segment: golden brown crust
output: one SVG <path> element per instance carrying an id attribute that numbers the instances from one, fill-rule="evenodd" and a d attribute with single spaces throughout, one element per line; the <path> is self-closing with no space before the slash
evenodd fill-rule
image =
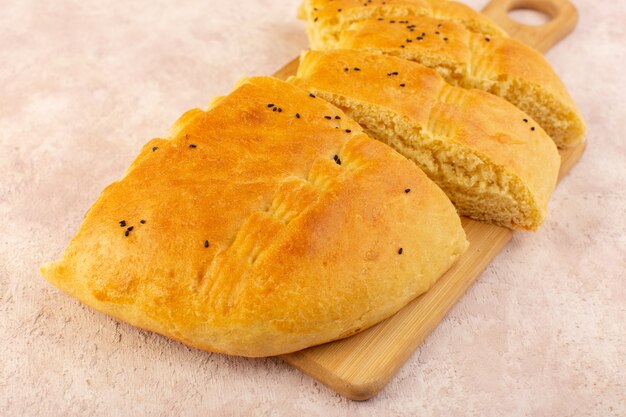
<path id="1" fill-rule="evenodd" d="M 303 54 L 296 79 L 290 80 L 299 87 L 355 99 L 362 103 L 373 104 L 409 120 L 421 129 L 421 135 L 452 143 L 472 151 L 510 175 L 521 180 L 528 189 L 541 213 L 539 224 L 534 224 L 532 229 L 538 227 L 547 213 L 547 205 L 555 185 L 560 164 L 560 159 L 555 145 L 546 133 L 527 115 L 505 100 L 478 90 L 468 90 L 448 85 L 437 72 L 420 64 L 389 56 L 342 50 L 321 52 L 307 52 Z"/>
<path id="2" fill-rule="evenodd" d="M 423 16 L 406 16 L 402 23 L 391 19 L 358 21 L 341 31 L 336 41 L 316 45 L 318 50 L 339 49 L 351 49 L 383 53 L 418 62 L 437 69 L 451 82 L 467 88 L 479 88 L 506 98 L 533 115 L 531 102 L 540 103 L 549 120 L 540 120 L 538 110 L 533 114 L 560 147 L 572 146 L 582 140 L 585 128 L 579 112 L 563 83 L 542 54 L 514 39 L 473 33 L 461 25 L 450 21 Z"/>
<path id="3" fill-rule="evenodd" d="M 326 43 L 336 37 L 339 32 L 349 24 L 363 20 L 380 18 L 393 19 L 402 21 L 407 16 L 423 16 L 444 19 L 460 24 L 472 32 L 489 35 L 507 36 L 506 32 L 486 16 L 461 3 L 441 0 L 304 0 L 299 9 L 298 17 L 307 21 L 307 30 L 314 48 Z"/>
<path id="4" fill-rule="evenodd" d="M 91 209 L 61 260 L 42 267 L 41 273 L 56 286 L 96 309 L 137 326 L 152 330 L 202 349 L 246 356 L 277 355 L 340 338 L 380 321 L 429 288 L 466 248 L 465 236 L 453 206 L 442 193 L 416 166 L 388 147 L 369 138 L 338 109 L 300 89 L 269 77 L 250 78 L 206 112 L 197 109 L 187 113 L 174 125 L 171 138 L 149 142 L 121 180 L 106 188 Z"/>

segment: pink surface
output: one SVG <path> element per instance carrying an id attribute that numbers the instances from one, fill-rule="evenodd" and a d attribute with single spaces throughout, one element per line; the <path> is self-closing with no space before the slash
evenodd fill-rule
<path id="1" fill-rule="evenodd" d="M 301 24 L 294 18 L 298 0 L 160 1 L 12 1 L 3 1 L 0 16 L 0 143 L 0 239 L 0 415 L 101 416 L 124 415 L 266 415 L 337 415 L 626 416 L 626 285 L 626 178 L 624 108 L 626 97 L 625 2 L 577 1 L 582 19 L 576 32 L 547 54 L 580 106 L 589 126 L 589 148 L 583 159 L 558 188 L 550 205 L 551 218 L 537 234 L 519 233 L 379 396 L 362 404 L 345 399 L 277 359 L 243 359 L 198 351 L 93 312 L 46 283 L 36 271 L 41 262 L 57 258 L 77 229 L 86 210 L 106 185 L 119 178 L 147 139 L 165 134 L 179 115 L 191 107 L 205 106 L 213 96 L 227 92 L 241 75 L 270 74 L 307 47 Z M 467 3 L 480 8 L 485 1 L 475 0 Z"/>

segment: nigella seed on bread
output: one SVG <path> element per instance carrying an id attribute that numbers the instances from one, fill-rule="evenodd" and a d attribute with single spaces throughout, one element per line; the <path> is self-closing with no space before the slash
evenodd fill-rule
<path id="1" fill-rule="evenodd" d="M 280 355 L 347 336 L 385 319 L 431 287 L 468 247 L 457 211 L 442 191 L 413 163 L 383 143 L 370 138 L 340 110 L 310 92 L 271 77 L 244 78 L 230 95 L 213 100 L 209 111 L 193 110 L 184 114 L 173 127 L 168 138 L 149 141 L 121 179 L 106 188 L 92 207 L 60 260 L 42 266 L 41 273 L 57 287 L 95 309 L 132 324 L 206 350 L 246 356 Z M 119 228 L 134 223 L 126 238 Z M 278 105 L 284 112 L 271 111 Z M 189 149 L 190 137 L 196 147 Z"/>
<path id="2" fill-rule="evenodd" d="M 487 35 L 507 36 L 505 31 L 487 17 L 465 5 L 458 2 L 442 0 L 304 0 L 299 8 L 298 17 L 307 22 L 306 29 L 313 49 L 319 48 L 326 44 L 337 40 L 341 31 L 354 22 L 370 19 L 381 21 L 385 20 L 389 24 L 405 27 L 410 31 L 417 32 L 418 28 L 407 20 L 408 15 L 440 18 L 455 22 L 476 33 Z"/>
<path id="3" fill-rule="evenodd" d="M 311 51 L 303 53 L 297 75 L 288 80 L 294 84 L 311 91 L 341 108 L 362 126 L 370 136 L 388 144 L 413 161 L 445 191 L 462 215 L 516 229 L 535 230 L 546 220 L 548 202 L 557 180 L 560 158 L 554 143 L 542 129 L 535 129 L 536 123 L 527 115 L 503 99 L 478 90 L 468 90 L 447 84 L 437 72 L 420 64 L 389 56 L 344 50 L 321 52 Z M 342 67 L 357 65 L 363 70 L 359 76 L 343 72 Z M 404 81 L 399 86 L 397 79 Z"/>
<path id="4" fill-rule="evenodd" d="M 337 29 L 336 36 L 321 41 L 314 33 L 309 32 L 311 47 L 316 50 L 344 49 L 391 55 L 414 61 L 435 69 L 451 84 L 467 88 L 475 88 L 500 96 L 527 113 L 541 125 L 559 147 L 571 147 L 584 139 L 585 126 L 582 117 L 564 85 L 542 54 L 518 41 L 504 36 L 488 36 L 470 31 L 462 24 L 440 18 L 421 15 L 407 15 L 403 24 L 391 24 L 389 19 L 370 19 L 354 21 Z"/>

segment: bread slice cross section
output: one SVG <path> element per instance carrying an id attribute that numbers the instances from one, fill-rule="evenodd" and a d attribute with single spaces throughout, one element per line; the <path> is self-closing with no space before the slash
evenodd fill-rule
<path id="1" fill-rule="evenodd" d="M 560 157 L 552 140 L 532 118 L 503 99 L 478 90 L 469 90 L 449 85 L 437 72 L 422 65 L 395 57 L 344 50 L 303 53 L 297 75 L 288 80 L 294 84 L 310 90 L 339 107 L 358 122 L 369 135 L 389 145 L 413 161 L 434 181 L 443 189 L 462 215 L 515 229 L 537 230 L 546 218 L 548 201 L 556 183 L 560 164 Z"/>

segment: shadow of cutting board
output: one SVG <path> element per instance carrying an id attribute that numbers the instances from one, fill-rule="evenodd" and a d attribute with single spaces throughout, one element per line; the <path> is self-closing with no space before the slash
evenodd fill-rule
<path id="1" fill-rule="evenodd" d="M 385 386 L 433 329 L 510 239 L 513 232 L 507 229 L 463 218 L 463 225 L 470 244 L 469 249 L 456 265 L 437 281 L 431 290 L 413 301 L 392 317 L 352 337 L 281 356 L 285 361 L 345 396 L 355 400 L 364 400 L 373 397 Z M 573 30 L 577 22 L 577 12 L 568 0 L 492 0 L 483 11 L 504 28 L 511 36 L 545 52 Z M 551 21 L 541 26 L 527 26 L 511 20 L 507 15 L 508 11 L 521 8 L 538 10 L 552 17 Z M 562 162 L 559 179 L 563 177 L 579 159 L 584 151 L 587 142 L 583 142 L 579 146 L 560 151 Z M 298 62 L 297 58 L 277 72 L 274 76 L 284 79 L 296 73 Z"/>

